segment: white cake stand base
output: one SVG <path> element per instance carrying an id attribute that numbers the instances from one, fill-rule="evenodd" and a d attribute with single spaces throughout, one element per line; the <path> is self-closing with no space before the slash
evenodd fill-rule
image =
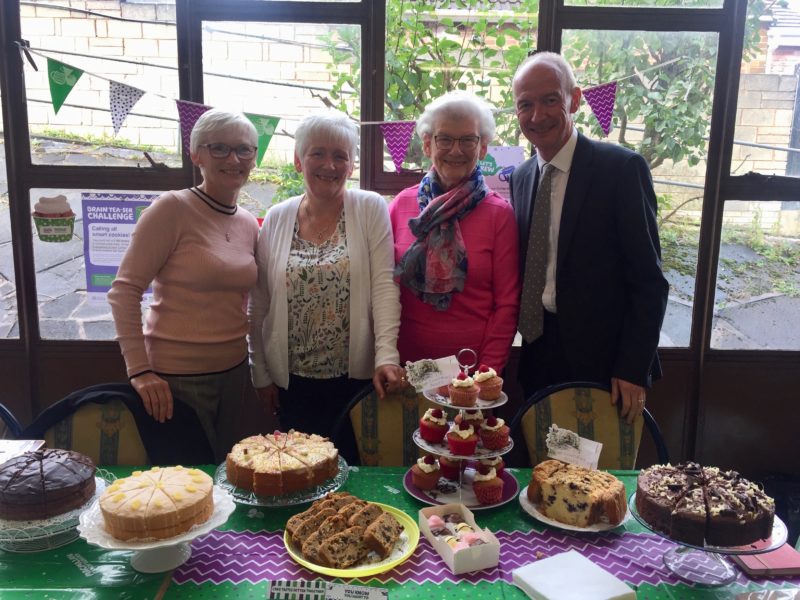
<path id="1" fill-rule="evenodd" d="M 185 542 L 176 545 L 138 551 L 131 557 L 131 566 L 137 571 L 143 573 L 158 573 L 168 571 L 177 568 L 186 562 L 190 557 L 192 552 L 190 542 Z"/>
<path id="2" fill-rule="evenodd" d="M 716 553 L 685 546 L 678 546 L 666 552 L 663 557 L 664 564 L 675 576 L 690 583 L 695 583 L 708 586 L 720 586 L 731 582 L 736 578 L 737 572 L 727 559 Z"/>

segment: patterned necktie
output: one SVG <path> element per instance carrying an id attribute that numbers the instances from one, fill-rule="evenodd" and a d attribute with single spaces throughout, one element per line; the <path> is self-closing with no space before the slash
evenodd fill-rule
<path id="1" fill-rule="evenodd" d="M 543 329 L 543 309 L 542 296 L 545 288 L 549 239 L 550 209 L 550 202 L 553 167 L 549 164 L 545 164 L 543 170 L 543 176 L 536 195 L 526 257 L 523 288 L 521 300 L 519 323 L 519 330 L 523 338 L 527 343 L 531 343 L 542 335 Z"/>

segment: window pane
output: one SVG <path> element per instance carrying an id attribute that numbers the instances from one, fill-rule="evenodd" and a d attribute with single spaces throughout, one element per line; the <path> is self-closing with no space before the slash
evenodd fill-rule
<path id="1" fill-rule="evenodd" d="M 800 64 L 800 56 L 797 52 L 797 24 L 800 14 L 795 4 L 793 9 L 783 7 L 783 3 L 768 3 L 768 8 L 759 0 L 750 0 L 748 4 L 748 17 L 745 41 L 745 50 L 742 62 L 731 168 L 731 175 L 742 175 L 749 172 L 796 177 L 800 176 L 800 101 L 798 97 L 798 84 L 797 69 Z"/>
<path id="2" fill-rule="evenodd" d="M 277 127 L 259 167 L 252 171 L 249 184 L 242 191 L 239 202 L 259 216 L 270 203 L 302 192 L 302 178 L 294 169 L 294 133 L 301 119 L 312 112 L 325 110 L 327 106 L 334 106 L 356 119 L 360 116 L 360 77 L 361 31 L 358 25 L 296 23 L 280 23 L 204 22 L 203 27 L 203 62 L 205 103 L 210 106 L 253 114 L 280 117 Z M 339 72 L 354 72 L 353 77 L 345 83 L 337 82 Z M 351 179 L 357 183 L 359 175 L 357 168 Z"/>
<path id="3" fill-rule="evenodd" d="M 711 347 L 721 349 L 800 350 L 800 201 L 780 202 L 727 201 L 725 204 L 712 329 Z"/>
<path id="4" fill-rule="evenodd" d="M 426 105 L 446 92 L 458 89 L 468 90 L 486 98 L 498 108 L 512 108 L 511 78 L 515 69 L 530 49 L 535 48 L 538 18 L 538 0 L 524 0 L 494 3 L 488 11 L 486 2 L 475 0 L 447 3 L 420 2 L 412 3 L 389 0 L 386 9 L 386 57 L 384 118 L 388 121 L 417 120 Z M 513 112 L 497 114 L 497 133 L 493 145 L 518 145 L 520 138 Z M 403 164 L 403 170 L 426 170 L 430 164 L 423 155 L 421 141 L 415 134 Z M 384 145 L 384 171 L 395 171 L 392 160 Z M 351 76 L 344 72 L 339 81 Z"/>
<path id="5" fill-rule="evenodd" d="M 178 96 L 177 53 L 174 4 L 151 4 L 111 3 L 100 12 L 93 9 L 77 11 L 48 2 L 26 3 L 21 4 L 21 36 L 30 42 L 38 72 L 25 62 L 25 77 L 33 163 L 41 164 L 70 164 L 110 166 L 148 164 L 141 151 L 149 151 L 155 160 L 173 167 L 181 166 L 181 157 L 177 151 L 179 128 L 175 100 Z M 55 82 L 62 105 L 56 113 L 49 81 Z M 115 134 L 112 110 L 122 124 L 119 132 Z M 110 87 L 115 86 L 115 102 L 111 102 Z M 48 66 L 48 57 L 56 61 Z"/>
<path id="6" fill-rule="evenodd" d="M 631 147 L 646 158 L 651 168 L 658 198 L 658 215 L 664 271 L 670 283 L 670 299 L 662 330 L 661 347 L 688 347 L 697 264 L 698 238 L 706 165 L 706 159 L 717 50 L 717 33 L 567 30 L 563 36 L 563 54 L 576 68 L 576 80 L 584 92 L 603 83 L 617 82 L 611 129 L 606 141 Z M 605 137 L 585 97 L 576 118 L 579 129 L 592 138 L 601 139 Z"/>
<path id="7" fill-rule="evenodd" d="M 19 332 L 16 290 L 10 222 L 9 201 L 4 135 L 0 132 L 0 339 L 19 338 Z M 0 107 L 3 99 L 0 95 Z"/>
<path id="8" fill-rule="evenodd" d="M 638 8 L 721 8 L 723 5 L 723 0 L 565 0 L 565 5 L 572 6 L 612 6 Z"/>
<path id="9" fill-rule="evenodd" d="M 35 209 L 41 198 L 52 198 L 63 195 L 75 216 L 71 236 L 68 231 L 70 223 L 32 219 L 34 259 L 38 300 L 40 333 L 43 339 L 113 340 L 115 333 L 110 308 L 102 292 L 90 293 L 88 282 L 95 289 L 105 289 L 109 285 L 128 240 L 124 235 L 133 227 L 118 216 L 123 211 L 109 210 L 105 213 L 88 211 L 89 204 L 108 204 L 111 210 L 127 206 L 120 199 L 126 197 L 128 208 L 136 201 L 143 202 L 159 192 L 149 191 L 138 192 L 130 191 L 31 189 L 31 209 Z M 84 248 L 84 219 L 86 215 L 95 226 L 89 243 L 90 281 L 87 282 Z M 93 199 L 89 194 L 107 197 L 111 200 Z"/>

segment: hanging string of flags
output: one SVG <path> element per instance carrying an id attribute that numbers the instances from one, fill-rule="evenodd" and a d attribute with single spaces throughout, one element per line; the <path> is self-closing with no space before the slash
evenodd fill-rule
<path id="1" fill-rule="evenodd" d="M 115 135 L 119 132 L 129 113 L 146 92 L 169 100 L 166 96 L 150 92 L 88 72 L 39 53 L 18 43 L 20 49 L 35 68 L 30 54 L 35 54 L 47 59 L 48 79 L 53 107 L 57 114 L 84 73 L 94 77 L 109 81 L 109 95 L 110 109 Z M 606 137 L 610 133 L 618 83 L 628 78 L 639 77 L 645 72 L 660 68 L 682 58 L 677 58 L 607 83 L 584 89 L 583 95 Z M 361 121 L 361 125 L 379 125 L 396 170 L 401 171 L 417 121 Z M 190 134 L 198 118 L 213 107 L 175 98 L 180 124 L 183 151 L 188 155 Z M 244 113 L 256 128 L 258 136 L 257 166 L 261 163 L 281 117 Z"/>

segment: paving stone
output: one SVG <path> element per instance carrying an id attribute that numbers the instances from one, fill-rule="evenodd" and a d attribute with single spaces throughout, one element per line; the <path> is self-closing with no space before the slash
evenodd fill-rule
<path id="1" fill-rule="evenodd" d="M 82 299 L 77 294 L 69 293 L 50 301 L 40 302 L 39 307 L 40 318 L 61 319 L 68 319 L 74 317 L 73 313 L 75 309 L 80 303 Z"/>
<path id="2" fill-rule="evenodd" d="M 671 298 L 668 302 L 663 324 L 662 329 L 662 338 L 659 345 L 669 347 L 688 347 L 690 340 L 692 312 L 692 307 L 682 302 L 677 302 Z"/>
<path id="3" fill-rule="evenodd" d="M 78 307 L 73 316 L 80 319 L 91 319 L 94 321 L 112 321 L 111 307 L 107 302 L 101 303 L 90 302 L 86 297 L 85 292 L 78 292 L 82 297 L 81 302 Z"/>
<path id="4" fill-rule="evenodd" d="M 85 338 L 83 339 L 92 340 L 114 341 L 116 333 L 114 325 L 112 321 L 84 321 L 83 326 Z"/>
<path id="5" fill-rule="evenodd" d="M 73 320 L 45 319 L 40 319 L 40 335 L 42 339 L 70 340 L 81 339 L 80 333 L 80 329 L 77 322 Z"/>
<path id="6" fill-rule="evenodd" d="M 800 319 L 796 318 L 800 311 L 800 298 L 794 298 L 787 296 L 777 296 L 740 305 L 732 305 L 719 311 L 719 317 L 735 325 L 736 330 L 751 340 L 756 341 L 758 347 L 779 350 L 800 350 Z"/>

